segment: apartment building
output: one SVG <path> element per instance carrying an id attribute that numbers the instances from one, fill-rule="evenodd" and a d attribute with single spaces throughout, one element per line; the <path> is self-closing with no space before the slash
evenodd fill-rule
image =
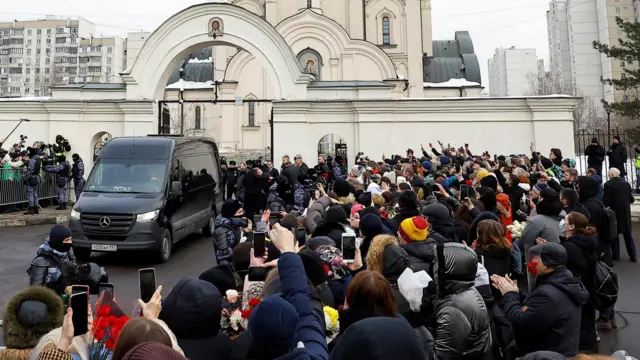
<path id="1" fill-rule="evenodd" d="M 512 47 L 507 49 L 501 48 L 496 49 L 493 58 L 488 60 L 489 86 L 491 96 L 523 96 L 532 94 L 533 90 L 532 87 L 536 82 L 538 75 L 538 61 L 535 49 L 518 49 Z"/>
<path id="2" fill-rule="evenodd" d="M 84 19 L 59 19 L 49 16 L 44 19 L 29 21 L 0 22 L 0 97 L 43 96 L 48 95 L 50 86 L 69 83 L 100 82 L 120 81 L 119 77 L 110 76 L 122 71 L 124 63 L 124 41 L 120 38 L 95 38 L 96 29 L 94 24 Z M 88 58 L 86 69 L 80 63 Z"/>
<path id="3" fill-rule="evenodd" d="M 125 60 L 124 67 L 125 69 L 132 66 L 138 55 L 142 47 L 148 38 L 151 34 L 151 32 L 128 32 L 125 41 L 125 47 L 124 54 Z"/>
<path id="4" fill-rule="evenodd" d="M 562 83 L 571 87 L 571 92 L 575 95 L 592 97 L 599 113 L 604 116 L 604 110 L 599 100 L 604 99 L 608 101 L 621 101 L 628 100 L 631 95 L 614 89 L 610 86 L 602 84 L 600 78 L 610 78 L 619 79 L 625 76 L 623 69 L 630 66 L 637 66 L 628 64 L 623 61 L 613 60 L 601 54 L 593 48 L 592 41 L 598 41 L 609 44 L 617 45 L 619 39 L 624 36 L 622 30 L 618 28 L 615 19 L 621 17 L 628 21 L 638 20 L 638 0 L 552 0 L 547 14 L 550 58 L 550 68 L 553 81 Z"/>

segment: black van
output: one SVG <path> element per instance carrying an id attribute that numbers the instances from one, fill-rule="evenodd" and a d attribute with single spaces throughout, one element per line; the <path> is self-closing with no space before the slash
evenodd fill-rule
<path id="1" fill-rule="evenodd" d="M 201 229 L 207 236 L 214 232 L 215 216 L 220 213 L 223 199 L 220 181 L 220 170 L 217 146 L 213 140 L 204 138 L 150 136 L 146 137 L 125 137 L 112 139 L 103 149 L 88 178 L 83 193 L 71 212 L 70 227 L 73 233 L 73 246 L 75 255 L 80 258 L 88 258 L 92 251 L 109 252 L 136 250 L 152 250 L 160 262 L 165 262 L 170 258 L 172 244 Z"/>

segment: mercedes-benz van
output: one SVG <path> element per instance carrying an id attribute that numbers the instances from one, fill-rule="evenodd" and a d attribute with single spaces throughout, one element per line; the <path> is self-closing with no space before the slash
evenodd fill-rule
<path id="1" fill-rule="evenodd" d="M 150 136 L 146 137 L 125 137 L 113 139 L 105 145 L 88 178 L 83 192 L 71 211 L 70 226 L 73 234 L 74 252 L 79 258 L 88 258 L 92 252 L 145 251 L 152 252 L 160 262 L 166 262 L 170 257 L 173 244 L 202 229 L 206 236 L 214 232 L 215 216 L 220 212 L 223 200 L 220 179 L 220 166 L 217 146 L 213 140 L 204 138 Z"/>

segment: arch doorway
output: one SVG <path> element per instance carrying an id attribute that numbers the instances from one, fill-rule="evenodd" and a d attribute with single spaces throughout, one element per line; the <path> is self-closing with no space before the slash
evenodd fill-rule
<path id="1" fill-rule="evenodd" d="M 318 143 L 318 155 L 330 156 L 337 160 L 340 159 L 344 160 L 346 162 L 348 158 L 347 151 L 347 144 L 343 137 L 339 135 L 335 134 L 328 134 L 323 136 Z"/>
<path id="2" fill-rule="evenodd" d="M 227 3 L 208 2 L 189 7 L 166 20 L 146 41 L 132 67 L 121 74 L 126 83 L 127 100 L 145 100 L 162 99 L 168 79 L 179 62 L 189 54 L 204 47 L 217 45 L 234 46 L 244 49 L 260 61 L 270 78 L 273 85 L 274 98 L 289 100 L 306 99 L 306 92 L 309 81 L 313 80 L 313 75 L 303 73 L 300 64 L 284 39 L 268 21 L 241 7 Z"/>
<path id="3" fill-rule="evenodd" d="M 103 147 L 112 139 L 112 135 L 107 132 L 99 132 L 92 137 L 91 143 L 91 147 L 93 151 L 92 158 L 93 162 L 95 163 L 99 156 L 102 151 Z"/>

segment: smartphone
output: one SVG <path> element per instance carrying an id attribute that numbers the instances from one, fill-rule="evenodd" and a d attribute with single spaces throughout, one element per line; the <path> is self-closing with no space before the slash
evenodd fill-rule
<path id="1" fill-rule="evenodd" d="M 80 293 L 85 293 L 89 294 L 90 293 L 89 288 L 89 286 L 85 285 L 72 285 L 71 289 L 71 293 L 72 295 Z"/>
<path id="2" fill-rule="evenodd" d="M 156 289 L 156 277 L 154 268 L 145 268 L 139 270 L 139 277 L 140 299 L 146 303 L 150 301 Z"/>
<path id="3" fill-rule="evenodd" d="M 80 293 L 72 294 L 69 300 L 69 306 L 72 308 L 73 312 L 72 320 L 74 329 L 74 337 L 76 336 L 85 335 L 88 331 L 88 308 L 89 294 L 86 292 L 82 292 Z"/>
<path id="4" fill-rule="evenodd" d="M 469 186 L 467 185 L 461 185 L 460 187 L 461 199 L 464 199 L 469 197 Z"/>
<path id="5" fill-rule="evenodd" d="M 114 285 L 109 283 L 100 283 L 99 286 L 99 290 L 98 294 L 100 295 L 104 293 L 104 298 L 112 300 L 113 298 L 114 300 Z"/>
<path id="6" fill-rule="evenodd" d="M 346 263 L 350 263 L 354 262 L 356 253 L 356 236 L 352 234 L 342 234 L 342 253 L 343 259 Z"/>
<path id="7" fill-rule="evenodd" d="M 264 267 L 260 267 L 250 266 L 248 272 L 248 280 L 251 281 L 265 281 L 268 273 L 269 269 Z"/>
<path id="8" fill-rule="evenodd" d="M 254 256 L 257 258 L 263 257 L 265 254 L 266 245 L 266 241 L 265 236 L 267 235 L 263 232 L 253 232 L 253 242 Z"/>
<path id="9" fill-rule="evenodd" d="M 296 229 L 295 230 L 294 235 L 295 233 L 295 238 L 299 245 L 299 247 L 305 246 L 306 244 L 306 239 L 307 235 L 306 230 L 304 227 L 300 227 Z"/>

